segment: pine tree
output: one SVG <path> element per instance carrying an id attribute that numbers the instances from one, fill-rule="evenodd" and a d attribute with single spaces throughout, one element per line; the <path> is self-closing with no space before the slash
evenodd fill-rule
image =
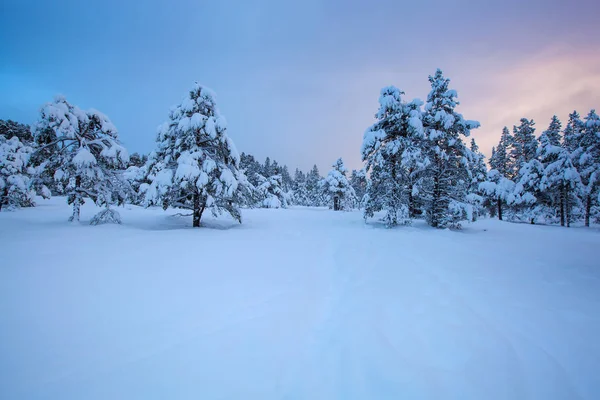
<path id="1" fill-rule="evenodd" d="M 563 142 L 563 146 L 569 153 L 573 155 L 577 151 L 579 147 L 579 143 L 581 139 L 581 135 L 585 127 L 584 122 L 580 119 L 580 115 L 574 110 L 573 113 L 569 114 L 569 120 L 564 130 Z"/>
<path id="2" fill-rule="evenodd" d="M 295 170 L 295 174 L 293 183 L 293 187 L 292 200 L 295 205 L 308 206 L 310 202 L 309 199 L 309 193 L 308 193 L 306 177 L 302 171 L 301 172 L 298 168 Z"/>
<path id="3" fill-rule="evenodd" d="M 31 183 L 30 172 L 27 167 L 30 158 L 34 150 L 31 146 L 21 142 L 18 135 L 11 135 L 4 132 L 0 137 L 0 210 L 21 207 L 34 206 L 34 193 L 31 189 Z"/>
<path id="4" fill-rule="evenodd" d="M 259 185 L 256 187 L 260 197 L 262 207 L 267 208 L 288 208 L 288 195 L 282 190 L 282 180 L 281 175 L 274 175 L 267 178 L 260 175 L 258 175 Z"/>
<path id="5" fill-rule="evenodd" d="M 480 149 L 473 138 L 471 140 L 469 160 L 470 180 L 467 190 L 467 201 L 475 207 L 472 214 L 472 220 L 475 221 L 479 215 L 483 215 L 483 203 L 484 199 L 480 195 L 479 185 L 487 180 L 487 168 L 485 164 L 485 156 L 478 150 Z"/>
<path id="6" fill-rule="evenodd" d="M 594 206 L 600 202 L 598 191 L 600 184 L 600 117 L 596 114 L 595 110 L 591 110 L 584 120 L 584 126 L 580 136 L 579 147 L 576 153 L 577 165 L 580 175 L 583 187 L 582 194 L 582 202 L 584 206 L 585 226 L 589 228 L 590 222 L 590 218 L 594 215 L 599 215 L 600 211 Z"/>
<path id="7" fill-rule="evenodd" d="M 293 180 L 290 175 L 287 165 L 284 165 L 281 169 L 282 183 L 282 187 L 285 192 L 289 192 L 292 190 L 293 184 Z"/>
<path id="8" fill-rule="evenodd" d="M 260 173 L 263 177 L 267 178 L 275 174 L 271 163 L 271 159 L 268 157 L 266 157 L 264 164 Z"/>
<path id="9" fill-rule="evenodd" d="M 407 104 L 401 99 L 404 92 L 393 86 L 382 88 L 379 100 L 380 106 L 376 116 L 378 121 L 365 132 L 361 151 L 366 171 L 371 173 L 364 198 L 364 218 L 372 217 L 376 211 L 385 211 L 384 221 L 388 227 L 401 223 L 406 224 L 414 217 L 421 203 L 419 196 L 424 172 L 430 161 L 423 152 L 424 134 L 421 116 L 422 101 L 416 99 Z"/>
<path id="10" fill-rule="evenodd" d="M 328 201 L 330 209 L 331 207 L 334 211 L 345 210 L 349 210 L 355 207 L 356 201 L 356 195 L 351 185 L 346 176 L 347 170 L 341 158 L 339 158 L 332 166 L 333 168 L 324 179 L 320 182 L 320 186 L 324 192 L 324 196 Z"/>
<path id="11" fill-rule="evenodd" d="M 513 139 L 507 127 L 504 126 L 500 140 L 497 147 L 493 148 L 492 155 L 490 159 L 490 167 L 498 171 L 503 177 L 511 179 L 514 177 L 514 172 L 511 167 L 509 156 L 512 149 L 512 143 Z"/>
<path id="12" fill-rule="evenodd" d="M 324 204 L 322 193 L 320 189 L 319 184 L 322 178 L 316 165 L 314 165 L 310 172 L 307 174 L 306 181 L 306 187 L 308 194 L 309 206 L 317 207 L 325 205 Z"/>
<path id="13" fill-rule="evenodd" d="M 247 177 L 248 181 L 255 187 L 258 186 L 259 182 L 256 174 L 262 174 L 262 166 L 251 154 L 241 153 L 240 158 L 240 170 L 242 170 Z"/>
<path id="14" fill-rule="evenodd" d="M 431 226 L 441 228 L 458 226 L 460 220 L 468 219 L 471 209 L 466 200 L 466 187 L 468 183 L 468 151 L 462 139 L 470 135 L 470 130 L 479 127 L 479 122 L 466 120 L 454 110 L 459 104 L 456 99 L 457 95 L 456 91 L 448 89 L 449 79 L 444 78 L 442 71 L 438 69 L 435 75 L 429 77 L 432 89 L 428 96 L 423 119 L 427 141 L 426 148 L 428 157 L 431 162 L 427 169 L 427 173 L 429 185 L 425 189 L 428 196 L 427 203 L 427 220 Z"/>
<path id="15" fill-rule="evenodd" d="M 560 217 L 560 222 L 561 226 L 570 225 L 570 210 L 572 206 L 572 202 L 568 193 L 579 187 L 579 183 L 577 182 L 578 174 L 571 161 L 569 152 L 561 146 L 561 122 L 555 114 L 552 118 L 548 129 L 543 132 L 538 139 L 540 144 L 538 151 L 538 157 L 544 168 L 544 172 L 540 184 L 541 194 L 537 201 L 537 207 L 542 209 L 545 219 L 551 221 L 556 218 L 557 213 Z"/>
<path id="16" fill-rule="evenodd" d="M 366 192 L 367 184 L 366 172 L 362 169 L 358 171 L 353 169 L 350 178 L 350 182 L 355 192 L 359 205 L 360 207 Z"/>
<path id="17" fill-rule="evenodd" d="M 518 127 L 516 126 L 513 127 L 513 133 L 511 155 L 513 162 L 513 168 L 516 176 L 520 176 L 519 173 L 520 168 L 526 163 L 537 158 L 537 147 L 538 143 L 535 136 L 535 121 L 522 118 Z"/>
<path id="18" fill-rule="evenodd" d="M 221 116 L 216 106 L 214 92 L 196 83 L 181 103 L 171 110 L 168 121 L 160 127 L 157 137 L 157 151 L 150 156 L 148 179 L 150 183 L 143 188 L 145 195 L 145 205 L 161 204 L 165 209 L 170 206 L 193 210 L 193 227 L 199 227 L 204 210 L 208 207 L 215 216 L 225 212 L 241 223 L 241 213 L 238 205 L 244 202 L 244 193 L 249 187 L 245 176 L 239 169 L 239 156 L 231 139 L 227 136 L 225 119 Z"/>
<path id="19" fill-rule="evenodd" d="M 40 119 L 36 128 L 37 143 L 50 142 L 40 148 L 44 150 L 51 149 L 46 162 L 40 168 L 54 170 L 54 179 L 61 182 L 67 197 L 68 204 L 73 204 L 73 212 L 70 221 L 79 221 L 81 204 L 84 204 L 84 197 L 90 197 L 97 205 L 109 207 L 120 195 L 123 183 L 117 170 L 124 168 L 128 160 L 128 153 L 119 143 L 117 130 L 107 116 L 95 110 L 84 111 L 66 101 L 64 97 L 59 96 L 51 103 L 47 103 L 42 107 Z"/>

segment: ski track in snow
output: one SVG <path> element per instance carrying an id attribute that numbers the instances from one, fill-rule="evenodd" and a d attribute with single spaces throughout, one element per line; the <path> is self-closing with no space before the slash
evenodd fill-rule
<path id="1" fill-rule="evenodd" d="M 203 230 L 187 229 L 191 221 L 156 209 L 129 207 L 122 211 L 124 226 L 92 226 L 67 224 L 68 208 L 57 198 L 35 208 L 0 214 L 0 235 L 5 262 L 0 267 L 0 398 L 21 399 L 242 398 L 287 399 L 594 399 L 600 396 L 597 373 L 600 369 L 600 279 L 596 253 L 600 238 L 598 229 L 562 229 L 481 221 L 460 232 L 436 231 L 416 221 L 415 226 L 387 230 L 376 223 L 364 224 L 359 212 L 337 213 L 324 209 L 246 210 L 244 225 L 206 218 Z M 84 221 L 93 214 L 93 206 L 83 206 Z"/>

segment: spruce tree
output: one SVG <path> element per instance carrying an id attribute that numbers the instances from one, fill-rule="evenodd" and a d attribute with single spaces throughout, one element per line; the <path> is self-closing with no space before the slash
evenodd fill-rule
<path id="1" fill-rule="evenodd" d="M 511 158 L 513 161 L 513 169 L 515 172 L 515 176 L 520 176 L 519 173 L 520 168 L 526 163 L 536 159 L 538 143 L 535 136 L 535 121 L 522 118 L 519 126 L 513 126 L 513 133 L 511 154 Z"/>
<path id="2" fill-rule="evenodd" d="M 319 182 L 320 182 L 322 178 L 316 165 L 314 165 L 310 172 L 306 175 L 306 187 L 308 194 L 309 206 L 318 207 L 325 205 L 323 199 L 322 192 L 319 186 Z"/>
<path id="3" fill-rule="evenodd" d="M 282 186 L 282 187 L 285 192 L 289 192 L 292 191 L 293 184 L 293 180 L 289 172 L 287 165 L 285 165 L 281 168 Z"/>
<path id="4" fill-rule="evenodd" d="M 566 213 L 566 208 L 570 208 L 571 206 L 565 196 L 568 187 L 574 189 L 571 185 L 573 172 L 577 176 L 577 171 L 573 169 L 568 152 L 562 148 L 561 141 L 561 122 L 555 114 L 552 118 L 548 129 L 543 132 L 538 139 L 540 145 L 538 149 L 538 154 L 539 160 L 543 166 L 544 172 L 540 184 L 541 193 L 537 199 L 537 208 L 542 212 L 545 219 L 551 221 L 559 215 L 561 227 L 565 225 Z"/>
<path id="5" fill-rule="evenodd" d="M 344 210 L 349 210 L 355 207 L 356 203 L 356 195 L 351 185 L 346 176 L 347 170 L 341 158 L 339 158 L 332 166 L 333 168 L 321 182 L 320 185 L 329 204 L 329 207 L 335 211 Z"/>
<path id="6" fill-rule="evenodd" d="M 598 210 L 596 205 L 600 202 L 600 195 L 599 191 L 600 183 L 600 118 L 597 113 L 592 109 L 584 119 L 584 126 L 580 136 L 579 148 L 576 154 L 577 158 L 578 168 L 583 186 L 582 197 L 582 201 L 584 208 L 584 216 L 585 226 L 589 228 L 591 216 L 600 214 L 600 210 Z"/>
<path id="7" fill-rule="evenodd" d="M 258 175 L 259 184 L 256 188 L 259 196 L 261 206 L 265 208 L 288 208 L 288 195 L 282 188 L 282 180 L 281 175 L 274 175 L 267 178 L 260 175 Z"/>
<path id="8" fill-rule="evenodd" d="M 441 228 L 450 227 L 458 227 L 460 221 L 468 218 L 472 209 L 467 203 L 466 195 L 468 183 L 468 150 L 463 141 L 463 137 L 468 137 L 471 130 L 480 127 L 479 122 L 466 120 L 454 109 L 459 105 L 456 91 L 448 88 L 450 80 L 444 77 L 442 71 L 438 69 L 434 76 L 430 76 L 431 90 L 428 96 L 422 123 L 425 127 L 426 151 L 430 164 L 427 169 L 428 185 L 424 188 L 427 195 L 427 221 L 433 227 Z"/>
<path id="9" fill-rule="evenodd" d="M 418 98 L 406 104 L 402 98 L 404 92 L 393 86 L 382 88 L 379 100 L 379 109 L 376 115 L 377 122 L 365 132 L 361 150 L 362 158 L 365 163 L 365 170 L 370 176 L 363 202 L 365 219 L 371 217 L 378 211 L 385 211 L 384 219 L 387 227 L 409 223 L 416 213 L 421 204 L 421 189 L 424 173 L 430 162 L 428 156 L 423 152 L 424 136 L 421 107 L 422 103 Z"/>
<path id="10" fill-rule="evenodd" d="M 352 170 L 350 179 L 350 183 L 352 186 L 355 192 L 359 206 L 362 206 L 362 202 L 366 192 L 367 184 L 366 172 L 362 169 L 360 170 Z"/>
<path id="11" fill-rule="evenodd" d="M 492 155 L 490 159 L 490 168 L 498 171 L 503 177 L 511 179 L 514 177 L 514 172 L 511 167 L 510 157 L 510 153 L 512 150 L 512 143 L 513 139 L 507 127 L 504 127 L 497 147 L 493 148 Z"/>
<path id="12" fill-rule="evenodd" d="M 472 214 L 472 221 L 476 221 L 477 217 L 483 214 L 484 200 L 480 195 L 481 191 L 478 186 L 487 179 L 487 168 L 485 162 L 485 157 L 479 150 L 479 148 L 474 138 L 471 139 L 469 162 L 469 168 L 470 172 L 469 177 L 470 181 L 467 190 L 467 201 L 475 207 Z"/>
<path id="13" fill-rule="evenodd" d="M 309 206 L 309 194 L 307 188 L 307 183 L 305 174 L 297 168 L 295 172 L 293 184 L 292 201 L 295 205 L 305 206 Z"/>
<path id="14" fill-rule="evenodd" d="M 239 156 L 232 141 L 227 135 L 226 122 L 217 109 L 214 92 L 196 83 L 180 104 L 171 110 L 168 121 L 159 128 L 157 139 L 157 148 L 150 158 L 149 162 L 148 179 L 150 183 L 144 187 L 146 206 L 157 204 L 162 205 L 165 209 L 170 206 L 193 210 L 193 227 L 199 227 L 203 213 L 208 207 L 216 217 L 225 211 L 241 224 L 241 213 L 238 205 L 243 204 L 248 185 L 246 177 L 239 169 Z"/>

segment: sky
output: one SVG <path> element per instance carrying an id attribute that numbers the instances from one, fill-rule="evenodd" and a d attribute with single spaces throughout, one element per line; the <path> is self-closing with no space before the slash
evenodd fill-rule
<path id="1" fill-rule="evenodd" d="M 220 111 L 228 121 L 228 133 L 240 151 L 251 153 L 261 160 L 268 156 L 294 169 L 308 170 L 315 163 L 324 174 L 338 157 L 342 157 L 349 168 L 361 168 L 360 148 L 364 131 L 374 122 L 380 88 L 393 84 L 406 92 L 406 99 L 426 98 L 429 91 L 428 77 L 440 67 L 458 92 L 459 110 L 466 118 L 481 121 L 482 127 L 472 133 L 486 156 L 497 142 L 503 126 L 515 126 L 522 117 L 533 118 L 540 134 L 555 113 L 566 123 L 568 113 L 576 109 L 584 116 L 592 108 L 600 108 L 600 3 L 596 0 L 463 1 L 337 0 L 316 1 L 146 0 L 142 2 L 115 0 L 1 0 L 0 7 L 0 118 L 34 124 L 41 105 L 60 93 L 82 108 L 95 108 L 108 115 L 119 130 L 121 140 L 131 152 L 151 152 L 155 145 L 156 127 L 167 119 L 170 107 L 180 102 L 195 81 L 215 90 Z"/>

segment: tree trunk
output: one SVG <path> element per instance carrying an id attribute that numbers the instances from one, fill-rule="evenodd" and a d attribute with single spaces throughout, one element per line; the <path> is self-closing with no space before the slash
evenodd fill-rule
<path id="1" fill-rule="evenodd" d="M 434 180 L 434 184 L 432 197 L 431 218 L 431 226 L 437 228 L 439 224 L 439 210 L 438 210 L 440 198 L 440 183 L 438 174 L 436 173 Z"/>
<path id="2" fill-rule="evenodd" d="M 560 198 L 560 222 L 561 226 L 565 227 L 565 191 L 566 191 L 564 186 L 561 187 Z"/>
<path id="3" fill-rule="evenodd" d="M 586 202 L 585 209 L 586 207 L 585 216 L 585 226 L 588 227 L 590 226 L 590 219 L 591 207 L 592 199 L 591 194 L 588 194 L 586 197 Z"/>
<path id="4" fill-rule="evenodd" d="M 75 181 L 75 197 L 73 201 L 73 211 L 72 215 L 69 219 L 69 221 L 73 221 L 78 222 L 80 219 L 80 208 L 82 203 L 81 198 L 80 188 L 81 186 L 81 176 L 76 176 Z"/>
<path id="5" fill-rule="evenodd" d="M 202 214 L 200 202 L 200 195 L 196 193 L 196 194 L 193 195 L 193 227 L 200 227 L 201 214 Z"/>
<path id="6" fill-rule="evenodd" d="M 413 207 L 412 184 L 410 184 L 408 188 L 408 206 L 409 218 L 413 219 Z"/>
<path id="7" fill-rule="evenodd" d="M 498 215 L 498 219 L 501 221 L 503 220 L 502 209 L 502 201 L 500 197 L 498 197 L 497 202 Z"/>
<path id="8" fill-rule="evenodd" d="M 338 196 L 335 196 L 333 200 L 334 200 L 334 211 L 338 211 L 340 208 L 339 203 L 340 201 Z"/>

